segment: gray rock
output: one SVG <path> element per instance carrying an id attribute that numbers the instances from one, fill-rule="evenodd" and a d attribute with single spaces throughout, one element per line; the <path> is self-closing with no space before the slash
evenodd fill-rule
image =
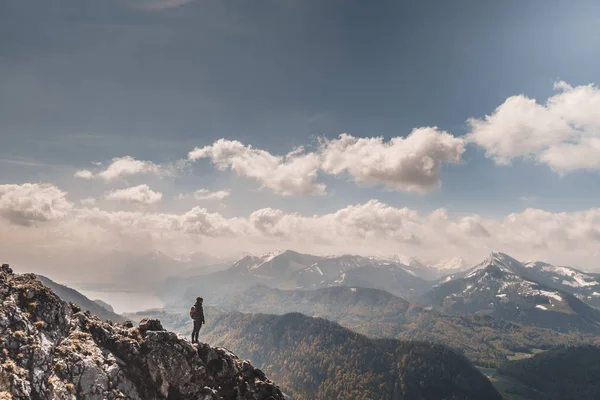
<path id="1" fill-rule="evenodd" d="M 255 369 L 247 360 L 241 360 L 225 348 L 213 348 L 206 344 L 192 345 L 174 333 L 165 331 L 158 320 L 143 320 L 137 329 L 131 324 L 115 324 L 104 321 L 63 301 L 31 274 L 20 275 L 9 272 L 9 267 L 0 269 L 0 349 L 0 398 L 89 399 L 117 399 L 154 400 L 167 398 L 186 399 L 278 400 L 285 398 L 278 387 L 266 378 L 262 371 Z"/>
<path id="2" fill-rule="evenodd" d="M 148 331 L 165 331 L 165 330 L 162 326 L 161 322 L 157 319 L 155 319 L 145 318 L 141 320 L 139 324 L 139 328 L 140 332 L 144 333 Z"/>

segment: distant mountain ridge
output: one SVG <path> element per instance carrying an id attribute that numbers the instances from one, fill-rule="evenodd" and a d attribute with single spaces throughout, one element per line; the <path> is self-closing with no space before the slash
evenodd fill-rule
<path id="1" fill-rule="evenodd" d="M 532 262 L 530 261 L 523 263 L 525 270 L 523 270 L 523 275 L 529 277 L 542 284 L 574 294 L 579 299 L 595 307 L 600 308 L 600 279 L 597 274 L 589 273 L 584 272 L 575 268 L 564 266 L 557 266 L 538 261 Z"/>
<path id="2" fill-rule="evenodd" d="M 318 256 L 299 253 L 289 249 L 256 256 L 249 255 L 235 262 L 228 268 L 213 273 L 194 276 L 169 278 L 158 292 L 159 296 L 169 303 L 175 305 L 202 292 L 209 302 L 222 302 L 232 294 L 238 293 L 257 283 L 280 289 L 314 289 L 336 286 L 353 286 L 385 290 L 398 296 L 440 309 L 440 305 L 421 301 L 423 295 L 433 288 L 432 292 L 439 291 L 438 287 L 447 282 L 464 279 L 489 265 L 496 265 L 500 271 L 511 274 L 551 291 L 556 290 L 572 294 L 578 299 L 593 305 L 600 304 L 600 280 L 595 274 L 588 274 L 569 267 L 555 267 L 539 262 L 524 264 L 503 253 L 494 252 L 485 260 L 474 267 L 465 269 L 466 262 L 461 258 L 450 259 L 437 264 L 437 269 L 427 266 L 416 259 L 409 259 L 408 265 L 399 263 L 400 257 L 387 259 L 346 254 L 331 256 Z M 452 272 L 441 279 L 437 279 L 442 271 Z M 538 310 L 542 310 L 547 304 L 539 302 Z"/>
<path id="3" fill-rule="evenodd" d="M 531 261 L 521 262 L 501 252 L 493 252 L 485 260 L 474 267 L 461 272 L 446 275 L 440 282 L 447 282 L 451 280 L 463 278 L 479 269 L 488 265 L 496 263 L 506 270 L 519 276 L 527 280 L 532 281 L 547 287 L 563 291 L 574 295 L 580 300 L 595 307 L 600 307 L 600 275 L 595 273 L 588 273 L 572 267 L 564 266 L 557 266 L 541 261 Z"/>
<path id="4" fill-rule="evenodd" d="M 579 330 L 586 332 L 600 332 L 600 311 L 593 309 L 571 293 L 542 284 L 532 279 L 536 277 L 535 270 L 527 267 L 515 259 L 503 253 L 493 253 L 481 263 L 471 269 L 448 278 L 420 298 L 419 303 L 424 306 L 430 306 L 444 313 L 455 315 L 464 315 L 477 312 L 491 315 L 498 318 L 521 323 L 566 331 Z"/>
<path id="5" fill-rule="evenodd" d="M 219 301 L 230 294 L 239 292 L 253 285 L 260 284 L 283 289 L 314 289 L 333 286 L 357 286 L 384 289 L 402 297 L 411 298 L 429 289 L 433 283 L 423 279 L 406 266 L 389 261 L 370 257 L 347 255 L 325 257 L 309 255 L 287 250 L 282 252 L 270 253 L 260 257 L 247 256 L 234 263 L 228 269 L 210 274 L 194 277 L 169 279 L 159 293 L 161 297 L 174 302 L 195 297 L 197 293 L 203 293 L 208 302 Z"/>

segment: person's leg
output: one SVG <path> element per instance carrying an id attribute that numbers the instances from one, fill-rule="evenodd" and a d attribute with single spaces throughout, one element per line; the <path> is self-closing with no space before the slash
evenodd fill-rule
<path id="1" fill-rule="evenodd" d="M 195 320 L 193 322 L 192 342 L 192 343 L 196 343 L 197 341 L 198 334 L 199 328 L 199 321 Z"/>

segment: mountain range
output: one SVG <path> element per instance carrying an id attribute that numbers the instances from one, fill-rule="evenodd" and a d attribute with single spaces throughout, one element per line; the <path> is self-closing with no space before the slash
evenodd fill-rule
<path id="1" fill-rule="evenodd" d="M 261 371 L 223 347 L 212 347 L 203 343 L 192 345 L 174 333 L 165 331 L 157 319 L 143 319 L 136 328 L 129 322 L 119 324 L 104 322 L 75 304 L 65 302 L 32 274 L 14 275 L 9 267 L 3 265 L 0 275 L 0 334 L 3 351 L 0 355 L 0 398 L 95 399 L 233 399 L 258 400 L 335 398 L 354 399 L 413 399 L 436 400 L 440 398 L 474 400 L 484 398 L 493 400 L 503 398 L 485 377 L 465 358 L 442 345 L 417 342 L 369 339 L 324 319 L 307 317 L 301 314 L 269 315 L 223 314 L 203 334 L 202 339 L 237 349 L 239 354 L 264 367 L 268 375 L 280 380 L 284 393 Z"/>
<path id="2" fill-rule="evenodd" d="M 174 304 L 195 297 L 200 293 L 210 302 L 221 301 L 228 296 L 257 284 L 262 284 L 281 289 L 314 289 L 333 286 L 359 286 L 386 290 L 399 296 L 410 299 L 427 290 L 434 284 L 418 276 L 410 267 L 388 260 L 352 255 L 346 255 L 326 257 L 308 255 L 289 250 L 283 252 L 267 254 L 259 257 L 247 256 L 234 263 L 228 269 L 205 275 L 182 278 L 170 278 L 157 294 Z"/>
<path id="3" fill-rule="evenodd" d="M 579 289 L 589 290 L 587 285 L 571 286 L 561 282 L 549 285 L 538 282 L 542 280 L 547 283 L 552 283 L 553 278 L 573 270 L 567 268 L 555 269 L 551 272 L 536 266 L 526 266 L 508 255 L 501 253 L 492 253 L 488 258 L 470 270 L 447 277 L 443 282 L 421 296 L 418 304 L 431 307 L 446 314 L 457 315 L 466 315 L 472 313 L 484 313 L 500 319 L 565 331 L 600 332 L 600 312 L 582 301 L 574 292 L 579 293 Z M 583 282 L 582 273 L 576 277 Z"/>
<path id="4" fill-rule="evenodd" d="M 504 253 L 493 253 L 484 261 L 473 267 L 462 270 L 465 266 L 464 259 L 453 259 L 437 265 L 437 272 L 445 269 L 453 273 L 434 280 L 425 280 L 426 276 L 432 277 L 432 267 L 426 267 L 415 259 L 408 260 L 408 265 L 399 262 L 399 257 L 388 259 L 355 255 L 317 256 L 287 250 L 256 256 L 246 256 L 220 271 L 208 274 L 167 279 L 157 293 L 173 308 L 182 308 L 193 298 L 201 294 L 210 305 L 222 304 L 232 297 L 255 285 L 263 285 L 274 288 L 289 290 L 313 290 L 321 288 L 341 286 L 380 289 L 428 308 L 452 315 L 465 315 L 471 313 L 486 313 L 502 319 L 523 324 L 558 329 L 562 331 L 580 330 L 586 332 L 596 332 L 599 328 L 600 315 L 592 306 L 597 305 L 600 298 L 600 281 L 597 276 L 568 267 L 557 267 L 541 262 L 530 262 L 522 263 Z"/>

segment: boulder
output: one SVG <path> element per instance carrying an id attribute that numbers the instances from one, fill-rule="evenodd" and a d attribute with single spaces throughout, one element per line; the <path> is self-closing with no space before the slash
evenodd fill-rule
<path id="1" fill-rule="evenodd" d="M 12 274 L 13 272 L 9 265 L 10 264 L 3 263 L 0 269 L 0 271 L 5 273 Z"/>
<path id="2" fill-rule="evenodd" d="M 162 326 L 161 321 L 157 319 L 143 318 L 139 323 L 139 329 L 142 334 L 143 334 L 148 331 L 165 331 L 165 330 Z"/>

